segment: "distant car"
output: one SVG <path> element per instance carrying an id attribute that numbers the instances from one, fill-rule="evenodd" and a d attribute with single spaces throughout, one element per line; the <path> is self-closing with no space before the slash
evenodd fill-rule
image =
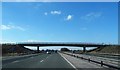
<path id="1" fill-rule="evenodd" d="M 57 53 L 57 51 L 54 52 Z"/>
<path id="2" fill-rule="evenodd" d="M 50 52 L 46 52 L 48 54 L 52 54 Z"/>

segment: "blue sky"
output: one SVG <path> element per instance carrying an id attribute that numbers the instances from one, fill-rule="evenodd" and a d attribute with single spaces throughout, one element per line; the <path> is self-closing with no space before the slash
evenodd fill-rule
<path id="1" fill-rule="evenodd" d="M 2 0 L 2 2 L 119 2 L 119 0 Z"/>
<path id="2" fill-rule="evenodd" d="M 25 41 L 32 42 L 47 42 L 45 41 L 50 42 L 78 42 L 97 43 L 113 43 L 117 44 L 118 42 L 118 3 L 116 2 L 72 2 L 60 2 L 62 3 L 54 2 L 7 2 L 3 2 L 2 5 L 2 23 L 0 27 L 0 30 L 2 30 L 2 42 L 27 42 Z"/>

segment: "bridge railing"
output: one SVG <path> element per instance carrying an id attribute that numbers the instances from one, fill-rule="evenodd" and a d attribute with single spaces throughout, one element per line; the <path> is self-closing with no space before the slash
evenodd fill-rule
<path id="1" fill-rule="evenodd" d="M 91 43 L 79 42 L 19 42 L 14 44 L 87 44 L 100 45 L 106 45 L 102 43 Z M 9 44 L 11 43 L 7 43 L 5 44 Z"/>
<path id="2" fill-rule="evenodd" d="M 68 45 L 68 46 L 82 46 L 83 48 L 85 46 L 89 47 L 90 46 L 94 47 L 94 46 L 118 46 L 118 45 L 112 44 L 110 45 L 110 44 L 104 44 L 104 43 L 84 43 L 84 42 L 18 42 L 18 43 L 4 43 L 5 45 Z M 120 45 L 119 46 L 120 46 Z"/>

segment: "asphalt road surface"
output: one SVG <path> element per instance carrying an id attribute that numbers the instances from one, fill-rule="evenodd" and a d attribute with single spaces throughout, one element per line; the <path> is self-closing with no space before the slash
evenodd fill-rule
<path id="1" fill-rule="evenodd" d="M 92 64 L 87 62 L 85 62 L 76 58 L 69 56 L 57 53 L 53 53 L 49 54 L 43 53 L 45 54 L 40 54 L 36 55 L 19 58 L 15 58 L 4 60 L 2 62 L 2 70 L 90 70 L 89 67 L 91 67 L 97 68 L 97 65 Z M 81 67 L 80 66 L 84 68 L 82 69 L 77 69 L 77 68 Z M 85 66 L 87 68 L 88 66 L 88 69 L 84 69 Z M 97 69 L 93 69 L 91 68 L 91 70 L 95 70 Z M 98 66 L 98 68 L 102 68 L 100 67 Z M 98 70 L 102 70 L 104 69 L 100 69 Z M 73 62 L 70 62 L 71 61 Z M 77 66 L 78 64 L 78 67 Z"/>
<path id="2" fill-rule="evenodd" d="M 60 57 L 62 56 L 57 53 L 53 53 L 51 54 L 41 54 L 36 56 L 32 56 L 27 58 L 26 57 L 24 58 L 17 59 L 19 58 L 16 59 L 4 60 L 2 64 L 2 66 L 3 70 L 14 69 L 22 68 L 20 69 L 24 68 L 22 69 L 33 68 L 35 70 L 36 67 L 36 69 L 39 68 L 65 68 L 63 69 L 68 68 L 72 70 L 76 70 L 62 57 Z"/>

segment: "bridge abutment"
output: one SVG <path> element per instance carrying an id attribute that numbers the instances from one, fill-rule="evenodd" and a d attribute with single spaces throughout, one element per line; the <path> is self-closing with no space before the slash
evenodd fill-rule
<path id="1" fill-rule="evenodd" d="M 86 51 L 86 47 L 84 45 L 83 49 L 83 53 L 87 52 Z"/>
<path id="2" fill-rule="evenodd" d="M 39 46 L 37 46 L 37 53 L 39 53 Z"/>

